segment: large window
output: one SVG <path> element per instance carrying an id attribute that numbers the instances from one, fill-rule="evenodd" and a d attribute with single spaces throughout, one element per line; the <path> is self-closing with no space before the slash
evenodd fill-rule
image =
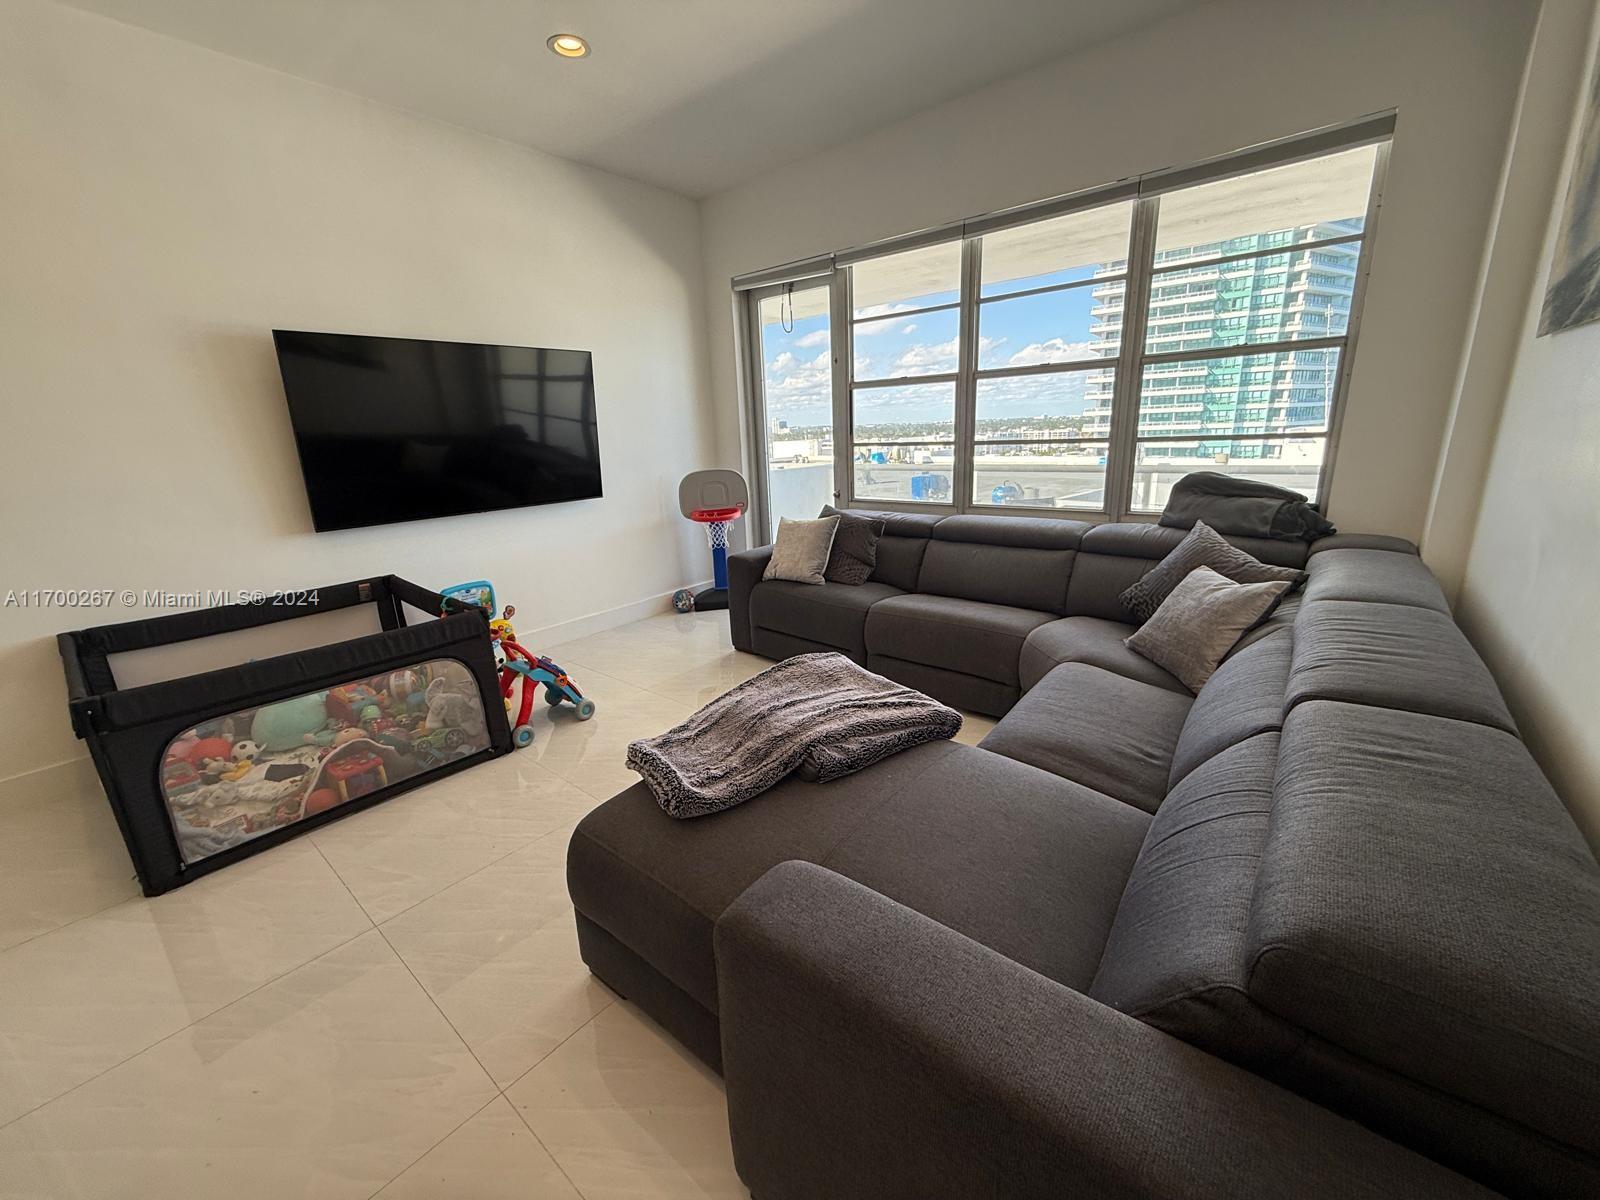
<path id="1" fill-rule="evenodd" d="M 1250 476 L 1324 498 L 1366 265 L 1364 254 L 1386 154 L 1385 129 L 1365 129 L 1361 145 L 1297 144 L 1205 171 L 1166 173 L 1105 190 L 1097 202 L 1056 201 L 1039 211 L 976 219 L 913 241 L 911 248 L 830 256 L 798 282 L 772 283 L 749 294 L 763 316 L 808 294 L 807 356 L 794 353 L 783 339 L 762 338 L 757 401 L 801 393 L 814 397 L 816 433 L 828 433 L 833 497 L 838 502 L 941 511 L 1052 511 L 1118 519 L 1161 510 L 1176 479 L 1198 469 Z M 775 469 L 769 438 L 764 476 Z"/>

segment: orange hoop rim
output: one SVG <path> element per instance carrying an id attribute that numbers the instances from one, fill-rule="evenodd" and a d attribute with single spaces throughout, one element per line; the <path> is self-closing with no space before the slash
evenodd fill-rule
<path id="1" fill-rule="evenodd" d="M 744 505 L 739 505 L 734 507 L 693 510 L 690 514 L 690 519 L 697 522 L 706 523 L 726 522 L 738 519 L 742 513 Z"/>

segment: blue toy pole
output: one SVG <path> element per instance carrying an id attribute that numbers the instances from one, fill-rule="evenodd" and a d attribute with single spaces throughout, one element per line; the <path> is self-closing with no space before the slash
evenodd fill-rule
<path id="1" fill-rule="evenodd" d="M 712 552 L 714 576 L 714 588 L 719 589 L 726 589 L 728 585 L 727 558 L 726 523 L 718 522 L 721 528 L 714 531 L 723 535 L 714 539 L 712 547 Z"/>

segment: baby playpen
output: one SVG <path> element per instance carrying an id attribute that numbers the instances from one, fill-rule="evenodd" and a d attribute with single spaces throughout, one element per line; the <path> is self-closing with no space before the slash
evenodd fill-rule
<path id="1" fill-rule="evenodd" d="M 390 575 L 279 597 L 69 632 L 59 635 L 74 732 L 86 741 L 146 895 L 157 895 L 317 826 L 513 748 L 499 686 L 486 613 Z M 369 605 L 376 632 L 189 674 L 118 687 L 119 658 L 204 639 L 247 634 L 267 626 Z M 278 632 L 294 641 L 292 626 Z"/>

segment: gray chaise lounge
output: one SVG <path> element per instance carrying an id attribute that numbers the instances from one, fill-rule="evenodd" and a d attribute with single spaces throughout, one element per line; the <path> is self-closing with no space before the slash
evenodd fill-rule
<path id="1" fill-rule="evenodd" d="M 831 648 L 956 705 L 1006 716 L 980 747 L 929 744 L 827 786 L 792 780 L 738 809 L 685 823 L 669 820 L 639 784 L 584 819 L 569 846 L 569 880 L 585 960 L 726 1077 L 736 1165 L 757 1198 L 1377 1195 L 1600 1195 L 1600 867 L 1521 742 L 1494 682 L 1450 617 L 1437 583 L 1407 543 L 1336 536 L 1311 545 L 1235 540 L 1262 559 L 1308 569 L 1311 582 L 1239 646 L 1197 697 L 1120 643 L 1130 629 L 1115 597 L 1183 536 L 1159 527 L 998 518 L 892 516 L 874 580 L 858 588 L 758 582 L 768 550 L 734 556 L 731 595 L 734 644 L 771 657 Z"/>

